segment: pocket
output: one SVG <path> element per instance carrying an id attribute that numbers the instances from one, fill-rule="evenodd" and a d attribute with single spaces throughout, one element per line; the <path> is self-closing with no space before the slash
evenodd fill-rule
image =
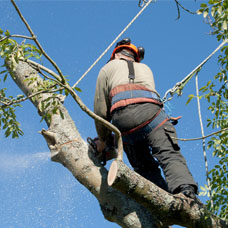
<path id="1" fill-rule="evenodd" d="M 180 150 L 180 146 L 179 148 L 177 137 L 175 128 L 171 125 L 169 126 L 166 125 L 165 127 L 164 125 L 164 129 L 165 133 L 169 139 L 172 144 L 173 148 L 176 150 Z"/>

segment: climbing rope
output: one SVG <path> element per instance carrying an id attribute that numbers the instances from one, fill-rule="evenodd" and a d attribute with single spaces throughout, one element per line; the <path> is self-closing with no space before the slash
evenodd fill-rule
<path id="1" fill-rule="evenodd" d="M 199 94 L 198 77 L 198 73 L 197 71 L 195 80 L 196 84 L 196 95 L 197 99 L 198 113 L 200 122 L 201 132 L 203 138 L 202 142 L 203 146 L 203 152 L 205 164 L 206 173 L 206 177 L 208 188 L 209 197 L 211 202 L 211 206 L 213 209 L 213 203 L 212 194 L 211 185 L 209 177 L 208 162 L 207 160 L 206 147 L 205 137 L 203 124 L 201 112 L 200 101 Z"/>
<path id="2" fill-rule="evenodd" d="M 88 69 L 78 80 L 73 86 L 72 88 L 75 88 L 78 84 L 90 71 L 99 61 L 108 51 L 116 42 L 126 31 L 135 21 L 143 12 L 149 5 L 150 3 L 154 1 L 154 2 L 157 0 L 149 0 L 144 6 L 138 13 L 130 22 L 120 33 L 113 41 L 105 50 L 94 62 Z"/>
<path id="3" fill-rule="evenodd" d="M 164 103 L 172 99 L 174 95 L 174 93 L 177 93 L 179 96 L 182 95 L 182 91 L 185 86 L 194 75 L 201 70 L 202 66 L 220 49 L 228 42 L 228 39 L 226 39 L 204 60 L 192 71 L 181 81 L 176 83 L 174 87 L 166 91 L 165 96 L 164 94 L 163 101 Z M 170 96 L 171 97 L 167 98 L 169 94 Z"/>

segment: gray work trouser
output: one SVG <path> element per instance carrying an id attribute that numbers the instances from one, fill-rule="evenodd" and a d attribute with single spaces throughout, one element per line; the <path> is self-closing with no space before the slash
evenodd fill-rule
<path id="1" fill-rule="evenodd" d="M 179 193 L 179 187 L 184 184 L 192 185 L 195 189 L 196 194 L 198 189 L 198 188 L 188 168 L 185 160 L 180 151 L 176 138 L 176 133 L 175 129 L 171 123 L 168 121 L 160 127 L 155 130 L 150 130 L 148 125 L 132 133 L 123 136 L 124 150 L 126 153 L 130 163 L 134 170 L 147 179 L 151 181 L 160 187 L 172 193 Z M 118 118 L 121 122 L 121 115 L 115 114 L 115 122 L 118 126 Z M 165 180 L 162 178 L 159 166 L 163 169 Z M 125 119 L 125 124 L 127 121 L 129 120 Z M 130 126 L 130 120 L 129 123 Z"/>

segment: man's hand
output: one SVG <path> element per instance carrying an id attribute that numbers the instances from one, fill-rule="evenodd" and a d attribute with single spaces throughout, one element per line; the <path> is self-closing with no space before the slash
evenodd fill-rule
<path id="1" fill-rule="evenodd" d="M 97 151 L 101 153 L 102 153 L 102 152 L 106 147 L 106 142 L 104 141 L 100 141 L 102 140 L 97 139 L 95 142 L 97 146 Z"/>

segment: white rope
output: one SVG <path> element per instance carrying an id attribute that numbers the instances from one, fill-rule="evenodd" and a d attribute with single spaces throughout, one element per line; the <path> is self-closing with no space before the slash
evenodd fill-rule
<path id="1" fill-rule="evenodd" d="M 200 69 L 212 56 L 228 42 L 228 39 L 226 39 L 205 59 L 186 76 L 181 82 L 177 82 L 174 87 L 166 91 L 166 92 L 163 98 L 163 102 L 165 102 L 172 99 L 175 92 L 179 89 L 183 89 L 184 85 L 193 77 L 196 72 L 200 70 Z M 168 96 L 169 93 L 171 97 L 169 98 L 167 98 Z"/>
<path id="2" fill-rule="evenodd" d="M 142 13 L 149 5 L 152 1 L 155 1 L 153 0 L 149 0 L 145 5 L 138 13 L 130 22 L 122 31 L 113 41 L 106 49 L 97 59 L 88 69 L 78 80 L 73 86 L 72 88 L 75 88 L 78 84 L 90 71 L 98 62 L 107 52 L 113 45 L 124 33 L 134 22 Z"/>
<path id="3" fill-rule="evenodd" d="M 198 78 L 198 74 L 197 72 L 195 81 L 196 83 L 196 93 L 197 99 L 198 113 L 200 122 L 201 132 L 203 140 L 202 142 L 203 144 L 203 152 L 205 164 L 206 172 L 206 177 L 208 188 L 209 197 L 211 202 L 211 206 L 213 209 L 213 205 L 212 194 L 211 185 L 209 177 L 208 164 L 206 152 L 206 146 L 204 130 L 202 118 L 201 112 L 200 101 L 199 95 Z"/>

